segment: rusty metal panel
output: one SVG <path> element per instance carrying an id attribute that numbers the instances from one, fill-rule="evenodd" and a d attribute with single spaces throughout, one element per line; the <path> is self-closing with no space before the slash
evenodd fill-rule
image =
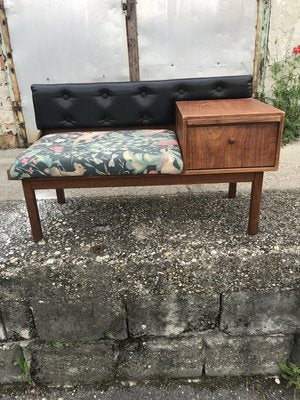
<path id="1" fill-rule="evenodd" d="M 141 79 L 161 79 L 191 77 L 235 75 L 252 73 L 255 44 L 257 0 L 214 0 L 206 1 L 184 0 L 137 0 L 137 13 L 140 63 L 140 73 Z"/>
<path id="2" fill-rule="evenodd" d="M 31 98 L 30 85 L 34 83 L 92 82 L 107 81 L 120 81 L 129 80 L 126 29 L 125 19 L 121 9 L 121 0 L 38 0 L 5 0 L 4 4 L 9 27 L 15 67 L 20 90 L 28 138 L 29 142 L 33 141 L 36 134 L 36 129 Z"/>

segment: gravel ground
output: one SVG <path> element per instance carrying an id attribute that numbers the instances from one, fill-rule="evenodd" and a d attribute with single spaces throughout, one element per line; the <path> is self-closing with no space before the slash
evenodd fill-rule
<path id="1" fill-rule="evenodd" d="M 51 200 L 41 200 L 39 204 L 45 240 L 37 245 L 32 241 L 24 201 L 1 202 L 0 253 L 0 283 L 12 279 L 25 287 L 24 280 L 40 282 L 49 287 L 61 287 L 65 294 L 76 297 L 80 291 L 92 295 L 97 293 L 99 282 L 108 282 L 116 293 L 124 290 L 138 292 L 152 291 L 159 292 L 216 292 L 223 293 L 240 290 L 287 289 L 299 287 L 300 277 L 300 232 L 299 219 L 300 191 L 264 191 L 262 204 L 261 231 L 257 236 L 246 235 L 249 201 L 249 197 L 243 194 L 232 200 L 225 198 L 223 193 L 187 194 L 172 196 L 151 196 L 132 198 L 70 199 L 62 206 Z"/>
<path id="2" fill-rule="evenodd" d="M 39 389 L 30 390 L 2 389 L 2 396 L 0 388 L 0 399 L 5 400 L 93 400 L 178 400 L 283 400 L 295 400 L 300 399 L 292 390 L 287 388 L 285 384 L 277 385 L 273 378 L 250 378 L 228 379 L 211 379 L 202 380 L 198 383 L 167 383 L 162 386 L 145 385 L 128 387 L 114 386 L 104 390 L 98 389 L 78 388 L 74 390 L 61 390 L 51 389 L 47 390 Z"/>

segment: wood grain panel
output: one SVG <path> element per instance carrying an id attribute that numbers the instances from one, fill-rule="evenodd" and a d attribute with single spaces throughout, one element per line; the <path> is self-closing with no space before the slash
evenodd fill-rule
<path id="1" fill-rule="evenodd" d="M 235 124 L 188 127 L 187 142 L 187 169 L 210 169 L 260 167 L 270 167 L 275 166 L 277 149 L 279 123 L 275 122 L 269 122 L 267 123 Z"/>
<path id="2" fill-rule="evenodd" d="M 136 81 L 140 80 L 139 61 L 138 43 L 137 22 L 136 4 L 136 0 L 127 0 L 127 10 L 126 21 L 127 37 L 128 53 L 129 67 L 130 81 Z"/>
<path id="3" fill-rule="evenodd" d="M 56 189 L 79 188 L 104 187 L 154 186 L 163 185 L 177 185 L 186 184 L 209 183 L 249 182 L 254 180 L 255 172 L 244 172 L 242 173 L 227 173 L 221 174 L 217 173 L 213 174 L 183 175 L 169 175 L 165 174 L 149 175 L 134 175 L 112 176 L 91 176 L 69 177 L 55 177 L 43 178 L 25 179 L 21 182 L 29 182 L 33 190 L 42 189 Z"/>
<path id="4" fill-rule="evenodd" d="M 198 119 L 209 119 L 219 118 L 220 123 L 227 121 L 233 118 L 243 118 L 245 122 L 249 119 L 253 122 L 253 118 L 268 117 L 276 117 L 284 115 L 284 112 L 270 105 L 251 98 L 247 98 L 245 99 L 235 99 L 213 100 L 187 101 L 182 101 L 176 102 L 178 108 L 184 118 L 189 119 L 197 118 Z"/>

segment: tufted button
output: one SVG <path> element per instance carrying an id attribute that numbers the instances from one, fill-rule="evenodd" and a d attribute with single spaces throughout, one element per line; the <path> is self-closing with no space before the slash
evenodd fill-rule
<path id="1" fill-rule="evenodd" d="M 180 95 L 183 95 L 185 93 L 184 89 L 180 89 L 179 92 Z"/>
<path id="2" fill-rule="evenodd" d="M 102 92 L 102 96 L 104 99 L 108 98 L 108 93 L 104 92 L 103 94 Z"/>
<path id="3" fill-rule="evenodd" d="M 109 117 L 105 117 L 104 120 L 105 122 L 109 122 L 110 121 Z"/>
<path id="4" fill-rule="evenodd" d="M 68 94 L 64 94 L 63 97 L 66 101 L 67 100 L 69 99 L 69 95 Z"/>
<path id="5" fill-rule="evenodd" d="M 146 97 L 147 93 L 144 91 L 142 91 L 141 94 L 142 97 Z"/>
<path id="6" fill-rule="evenodd" d="M 220 92 L 224 89 L 220 86 L 218 86 L 216 89 L 217 92 Z"/>
<path id="7" fill-rule="evenodd" d="M 66 121 L 71 122 L 72 120 L 70 116 L 67 116 L 66 119 Z"/>
<path id="8" fill-rule="evenodd" d="M 143 115 L 143 119 L 148 119 L 148 116 L 147 115 Z"/>

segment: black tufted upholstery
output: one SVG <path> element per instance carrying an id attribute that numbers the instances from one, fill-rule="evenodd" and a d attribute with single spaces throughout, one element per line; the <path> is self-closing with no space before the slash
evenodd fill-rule
<path id="1" fill-rule="evenodd" d="M 76 84 L 35 84 L 31 86 L 33 97 L 37 128 L 42 130 L 51 129 L 112 127 L 120 127 L 148 125 L 166 125 L 174 123 L 175 115 L 175 100 L 191 100 L 235 98 L 242 98 L 251 97 L 252 85 L 252 78 L 249 74 L 244 76 L 236 76 L 209 78 L 200 78 L 152 81 Z"/>

